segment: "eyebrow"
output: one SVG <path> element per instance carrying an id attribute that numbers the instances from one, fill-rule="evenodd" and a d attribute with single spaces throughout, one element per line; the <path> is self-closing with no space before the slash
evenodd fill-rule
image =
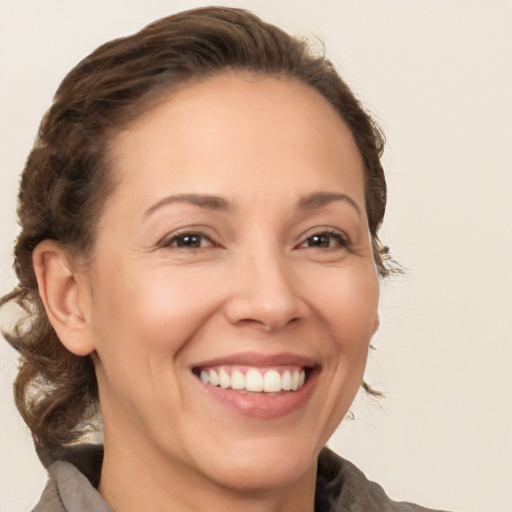
<path id="1" fill-rule="evenodd" d="M 347 203 L 355 209 L 359 216 L 361 216 L 361 211 L 357 203 L 348 195 L 339 193 L 323 192 L 314 192 L 316 193 L 309 194 L 303 197 L 299 200 L 298 207 L 301 210 L 310 210 L 320 208 L 329 204 L 335 201 L 342 201 Z"/>
<path id="2" fill-rule="evenodd" d="M 230 204 L 226 199 L 213 195 L 191 194 L 180 194 L 168 196 L 156 202 L 146 210 L 144 215 L 146 216 L 165 205 L 178 202 L 188 203 L 206 209 L 226 211 L 230 209 Z"/>
<path id="3" fill-rule="evenodd" d="M 221 197 L 212 195 L 207 195 L 188 193 L 190 194 L 181 194 L 168 196 L 158 201 L 148 208 L 144 215 L 146 216 L 163 206 L 169 204 L 183 202 L 207 209 L 221 211 L 227 211 L 231 209 L 231 204 L 225 199 Z M 329 204 L 335 201 L 342 201 L 347 203 L 355 209 L 359 216 L 361 216 L 361 212 L 359 207 L 355 201 L 348 195 L 339 193 L 323 192 L 314 192 L 303 197 L 298 201 L 298 210 L 311 210 L 320 208 Z"/>

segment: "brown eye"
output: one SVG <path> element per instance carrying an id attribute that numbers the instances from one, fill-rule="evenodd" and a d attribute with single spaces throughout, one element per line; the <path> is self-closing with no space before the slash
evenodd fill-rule
<path id="1" fill-rule="evenodd" d="M 321 249 L 328 248 L 344 247 L 348 244 L 345 239 L 341 234 L 333 232 L 324 232 L 320 233 L 317 233 L 309 237 L 303 242 L 302 247 L 313 248 L 317 248 Z"/>
<path id="2" fill-rule="evenodd" d="M 211 240 L 207 236 L 197 233 L 183 233 L 176 235 L 172 236 L 169 240 L 164 242 L 162 245 L 165 247 L 172 247 L 184 249 L 197 249 L 206 247 L 210 247 L 214 245 Z"/>
<path id="3" fill-rule="evenodd" d="M 331 236 L 324 234 L 318 234 L 308 238 L 306 242 L 308 247 L 324 248 L 329 247 L 330 247 L 331 243 Z"/>
<path id="4" fill-rule="evenodd" d="M 180 236 L 175 238 L 174 242 L 177 247 L 190 248 L 194 248 L 201 247 L 202 243 L 202 237 L 194 234 L 186 235 Z"/>

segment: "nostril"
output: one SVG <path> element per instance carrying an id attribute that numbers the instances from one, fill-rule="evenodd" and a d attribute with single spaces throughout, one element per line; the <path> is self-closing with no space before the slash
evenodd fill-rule
<path id="1" fill-rule="evenodd" d="M 292 294 L 279 300 L 265 300 L 255 292 L 253 295 L 234 297 L 225 304 L 225 314 L 230 323 L 242 327 L 254 327 L 269 332 L 277 330 L 292 324 L 297 324 L 304 316 L 306 308 L 302 301 Z"/>
<path id="2" fill-rule="evenodd" d="M 295 317 L 289 319 L 267 318 L 260 318 L 262 319 L 243 318 L 237 321 L 236 325 L 243 327 L 245 326 L 249 327 L 253 327 L 261 330 L 267 332 L 272 332 L 283 328 L 292 324 L 297 324 L 301 318 Z"/>

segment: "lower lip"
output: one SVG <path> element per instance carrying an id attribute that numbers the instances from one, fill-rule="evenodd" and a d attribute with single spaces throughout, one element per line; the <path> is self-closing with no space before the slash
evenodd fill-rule
<path id="1" fill-rule="evenodd" d="M 239 415 L 252 418 L 261 419 L 275 419 L 282 418 L 304 407 L 311 395 L 317 379 L 317 371 L 312 371 L 302 388 L 296 391 L 286 391 L 279 394 L 256 393 L 250 394 L 245 394 L 229 388 L 225 389 L 205 383 L 198 379 L 196 379 L 205 391 L 214 399 L 226 408 Z"/>

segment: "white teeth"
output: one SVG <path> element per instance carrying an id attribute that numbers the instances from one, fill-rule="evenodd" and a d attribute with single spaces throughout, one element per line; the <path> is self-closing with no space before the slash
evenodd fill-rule
<path id="1" fill-rule="evenodd" d="M 220 384 L 220 380 L 218 374 L 214 370 L 210 370 L 209 373 L 209 383 L 214 386 L 219 386 Z"/>
<path id="2" fill-rule="evenodd" d="M 259 392 L 263 391 L 263 378 L 260 372 L 255 369 L 250 369 L 246 375 L 246 379 L 245 386 L 246 390 L 255 392 Z"/>
<path id="3" fill-rule="evenodd" d="M 234 370 L 231 375 L 231 388 L 237 390 L 245 389 L 245 385 L 246 379 L 243 373 L 237 370 Z"/>
<path id="4" fill-rule="evenodd" d="M 223 369 L 221 369 L 219 373 L 220 387 L 225 389 L 230 387 L 231 383 L 231 380 L 229 374 Z"/>
<path id="5" fill-rule="evenodd" d="M 283 390 L 291 390 L 292 382 L 292 378 L 291 374 L 289 370 L 285 370 L 282 375 L 282 383 L 281 385 Z"/>
<path id="6" fill-rule="evenodd" d="M 303 370 L 302 369 L 299 373 L 299 377 L 298 388 L 300 388 L 304 385 L 305 381 L 305 371 Z"/>
<path id="7" fill-rule="evenodd" d="M 282 382 L 281 375 L 275 370 L 270 370 L 265 373 L 263 380 L 263 391 L 268 392 L 277 392 L 281 391 L 282 387 Z"/>
<path id="8" fill-rule="evenodd" d="M 266 370 L 263 374 L 259 369 L 253 368 L 248 369 L 245 374 L 239 370 L 233 370 L 230 375 L 224 367 L 218 369 L 200 370 L 199 378 L 205 383 L 225 389 L 230 388 L 234 390 L 245 390 L 253 392 L 257 392 L 276 393 L 282 391 L 295 391 L 299 389 L 304 385 L 306 377 L 304 369 L 291 371 L 287 368 L 282 374 L 278 371 L 273 369 Z"/>
<path id="9" fill-rule="evenodd" d="M 299 372 L 295 371 L 294 373 L 293 371 L 291 382 L 291 390 L 297 391 L 296 390 L 298 389 L 299 385 Z"/>

